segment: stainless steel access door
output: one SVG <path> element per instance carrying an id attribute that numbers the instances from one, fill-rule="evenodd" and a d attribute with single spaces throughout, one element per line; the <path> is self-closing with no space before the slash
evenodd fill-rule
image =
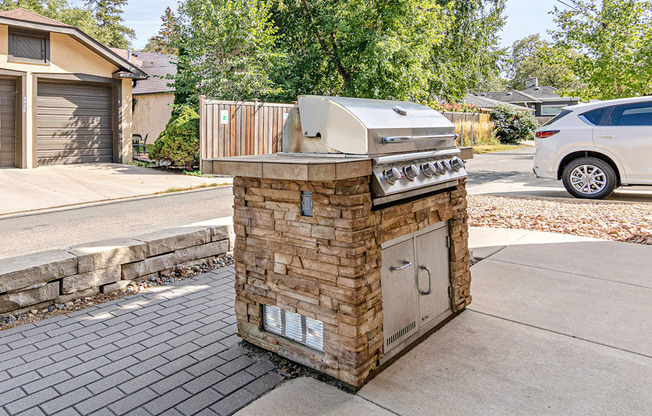
<path id="1" fill-rule="evenodd" d="M 418 294 L 415 276 L 415 269 L 414 240 L 411 238 L 386 248 L 382 252 L 383 257 L 381 274 L 383 301 L 383 314 L 384 318 L 383 329 L 385 337 L 384 351 L 388 351 L 418 331 L 420 318 L 419 317 Z"/>
<path id="2" fill-rule="evenodd" d="M 416 269 L 418 281 L 419 301 L 421 327 L 436 319 L 435 324 L 440 322 L 450 314 L 450 307 L 449 288 L 450 284 L 449 275 L 448 227 L 444 226 L 440 228 L 423 234 L 416 237 Z"/>

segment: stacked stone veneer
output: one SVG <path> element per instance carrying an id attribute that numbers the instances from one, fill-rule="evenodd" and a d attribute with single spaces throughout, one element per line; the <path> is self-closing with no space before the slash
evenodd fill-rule
<path id="1" fill-rule="evenodd" d="M 379 210 L 372 210 L 368 175 L 358 178 L 326 182 L 300 181 L 238 177 L 234 180 L 234 229 L 236 236 L 234 255 L 236 262 L 236 310 L 239 334 L 243 339 L 337 378 L 355 387 L 361 386 L 382 357 L 383 339 L 382 327 L 383 321 L 381 282 L 380 276 L 382 243 L 442 221 L 449 221 L 451 239 L 450 260 L 453 312 L 460 311 L 471 302 L 465 183 L 445 192 Z M 324 353 L 320 352 L 263 330 L 261 312 L 264 304 L 272 305 L 322 321 L 324 325 Z M 301 190 L 312 191 L 314 217 L 300 216 L 300 194 Z"/>
<path id="2" fill-rule="evenodd" d="M 170 274 L 177 266 L 190 265 L 229 252 L 232 239 L 232 226 L 209 225 L 184 227 L 160 231 L 127 239 L 116 239 L 75 246 L 67 249 L 53 250 L 0 260 L 0 317 L 50 305 L 54 303 L 64 303 L 75 299 L 94 295 L 100 292 L 106 293 L 125 287 L 133 281 Z"/>

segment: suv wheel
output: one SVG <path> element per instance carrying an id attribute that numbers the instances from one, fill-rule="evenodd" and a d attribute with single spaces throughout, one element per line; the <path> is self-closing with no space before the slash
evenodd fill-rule
<path id="1" fill-rule="evenodd" d="M 612 167 L 607 163 L 600 159 L 591 157 L 584 157 L 571 161 L 564 169 L 562 179 L 566 190 L 576 198 L 597 199 L 601 199 L 605 198 L 611 194 L 615 188 L 616 182 L 616 176 Z"/>

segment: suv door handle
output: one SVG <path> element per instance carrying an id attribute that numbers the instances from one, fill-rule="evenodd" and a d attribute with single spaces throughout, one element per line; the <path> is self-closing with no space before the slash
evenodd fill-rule
<path id="1" fill-rule="evenodd" d="M 615 135 L 611 134 L 601 134 L 603 135 L 599 135 L 596 137 L 601 138 L 615 138 Z"/>

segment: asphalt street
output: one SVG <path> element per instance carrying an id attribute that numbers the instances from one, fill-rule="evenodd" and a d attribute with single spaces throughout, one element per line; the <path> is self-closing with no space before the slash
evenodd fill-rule
<path id="1" fill-rule="evenodd" d="M 232 186 L 150 197 L 132 200 L 127 200 L 44 213 L 31 214 L 9 218 L 0 218 L 0 259 L 28 253 L 56 248 L 64 248 L 76 244 L 113 238 L 133 236 L 157 230 L 190 224 L 216 218 L 232 216 Z"/>

